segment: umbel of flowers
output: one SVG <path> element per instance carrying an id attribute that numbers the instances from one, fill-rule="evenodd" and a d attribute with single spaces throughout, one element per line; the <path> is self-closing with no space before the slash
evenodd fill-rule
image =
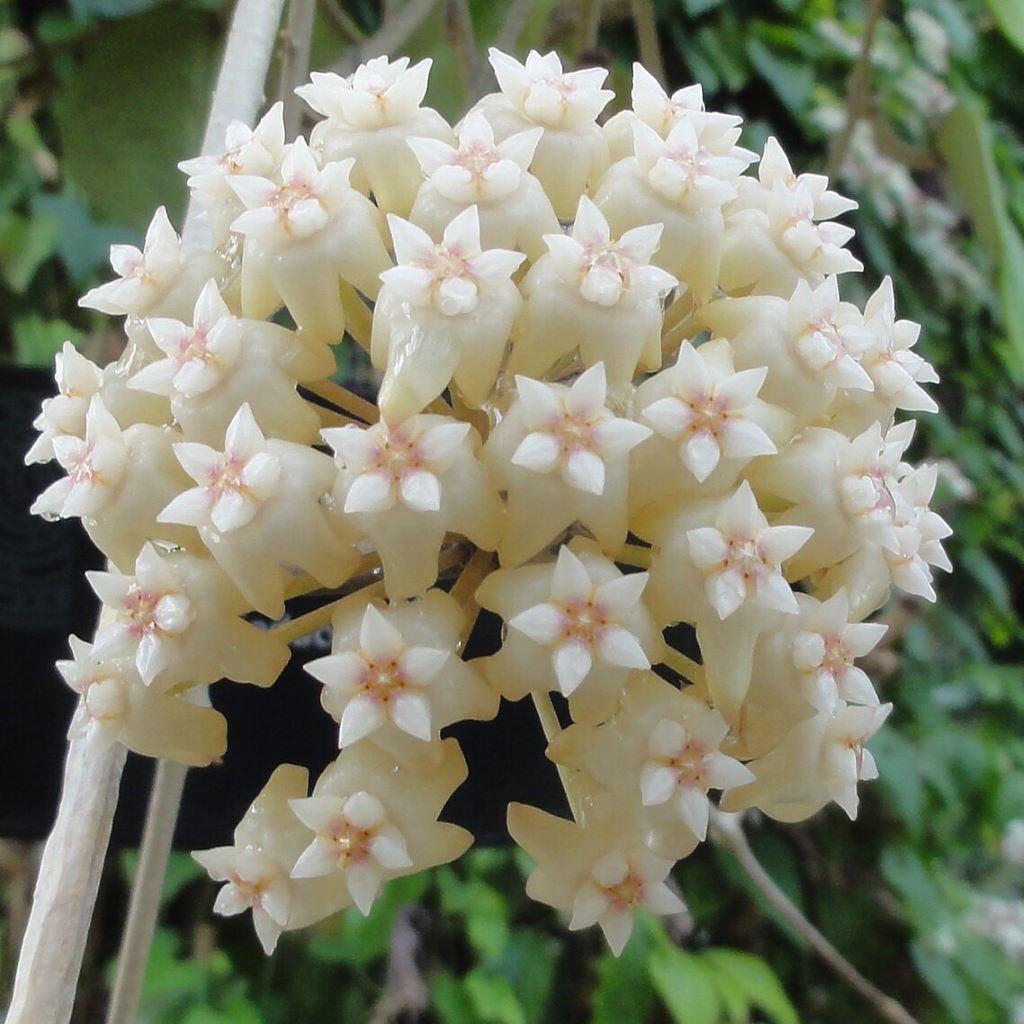
<path id="1" fill-rule="evenodd" d="M 509 831 L 536 861 L 527 892 L 570 915 L 570 928 L 599 924 L 616 954 L 626 942 L 638 906 L 666 914 L 680 908 L 668 872 L 707 837 L 711 804 L 798 822 L 833 801 L 854 818 L 860 781 L 877 775 L 866 742 L 890 713 L 857 663 L 886 631 L 867 620 L 896 589 L 930 600 L 948 526 L 928 507 L 937 473 L 905 461 L 914 426 L 896 415 L 936 409 L 922 386 L 937 377 L 913 349 L 919 327 L 896 317 L 891 282 L 883 281 L 862 309 L 840 298 L 839 277 L 861 269 L 837 216 L 853 207 L 818 174 L 795 174 L 774 139 L 760 157 L 738 145 L 740 118 L 705 110 L 699 85 L 670 94 L 636 65 L 630 107 L 605 121 L 604 70 L 564 71 L 556 54 L 516 59 L 491 51 L 498 86 L 453 127 L 424 104 L 430 61 L 373 59 L 348 78 L 319 73 L 298 92 L 323 119 L 306 139 L 285 140 L 279 104 L 254 129 L 232 124 L 223 155 L 182 164 L 205 223 L 206 246 L 184 245 L 159 209 L 142 248 L 113 247 L 114 280 L 86 294 L 82 305 L 125 319 L 126 347 L 119 361 L 100 369 L 67 345 L 57 361 L 58 395 L 44 403 L 29 461 L 56 459 L 66 472 L 33 506 L 45 518 L 78 517 L 111 564 L 89 580 L 108 611 L 92 644 L 73 637 L 61 673 L 81 698 L 72 731 L 198 766 L 217 761 L 227 748 L 228 725 L 201 695 L 216 680 L 273 685 L 296 627 L 256 630 L 245 615 L 280 616 L 290 595 L 323 594 L 316 622 L 333 621 L 333 653 L 307 665 L 338 728 L 338 756 L 311 786 L 304 769 L 284 764 L 266 781 L 227 846 L 195 853 L 222 887 L 214 908 L 223 915 L 248 912 L 268 953 L 283 930 L 301 928 L 351 903 L 367 914 L 388 880 L 457 858 L 473 837 L 438 817 L 467 768 L 447 725 L 495 716 L 500 700 L 535 699 L 574 812 L 570 821 L 521 804 L 508 808 Z M 333 384 L 334 345 L 363 346 L 382 377 L 376 406 Z M 501 648 L 469 662 L 463 648 L 481 606 L 504 620 Z M 551 692 L 564 696 L 571 721 L 558 729 Z M 665 641 L 687 626 L 692 658 Z"/>

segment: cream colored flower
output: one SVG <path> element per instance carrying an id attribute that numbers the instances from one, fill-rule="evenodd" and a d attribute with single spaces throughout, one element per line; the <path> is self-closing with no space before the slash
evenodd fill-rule
<path id="1" fill-rule="evenodd" d="M 367 915 L 387 880 L 451 861 L 467 849 L 473 838 L 463 829 L 436 819 L 456 787 L 466 778 L 466 767 L 454 739 L 432 745 L 430 758 L 398 762 L 380 749 L 364 743 L 346 750 L 323 772 L 310 798 L 290 800 L 293 813 L 313 834 L 291 870 L 292 879 L 314 879 L 331 886 L 353 901 Z"/>
<path id="2" fill-rule="evenodd" d="M 283 302 L 300 328 L 315 343 L 333 343 L 341 340 L 346 322 L 338 291 L 339 277 L 372 297 L 377 294 L 379 273 L 390 264 L 383 241 L 381 212 L 350 185 L 351 160 L 326 161 L 321 165 L 302 137 L 287 146 L 278 173 L 274 178 L 249 175 L 231 176 L 229 184 L 246 208 L 232 223 L 230 228 L 244 236 L 241 284 L 243 314 L 254 319 L 268 318 Z"/>
<path id="3" fill-rule="evenodd" d="M 107 572 L 89 572 L 86 576 L 103 603 L 115 613 L 112 622 L 98 630 L 93 650 L 98 658 L 131 658 L 144 683 L 163 689 L 175 684 L 212 683 L 224 677 L 265 686 L 272 685 L 289 659 L 288 646 L 239 617 L 249 609 L 249 604 L 212 559 L 181 553 L 162 556 L 148 542 L 139 554 L 133 575 Z"/>
<path id="4" fill-rule="evenodd" d="M 377 400 L 383 417 L 394 424 L 420 412 L 453 381 L 464 400 L 474 407 L 481 406 L 491 393 L 522 298 L 510 277 L 525 258 L 523 254 L 503 249 L 481 250 L 479 217 L 476 206 L 469 206 L 445 227 L 442 243 L 436 245 L 425 231 L 391 214 L 389 220 L 398 265 L 381 274 L 383 284 L 375 311 L 370 351 L 376 366 L 385 372 Z"/>
<path id="5" fill-rule="evenodd" d="M 629 451 L 651 434 L 650 429 L 627 418 L 615 416 L 606 406 L 607 387 L 603 363 L 598 363 L 580 375 L 571 385 L 549 384 L 521 376 L 516 378 L 517 399 L 491 434 L 484 448 L 484 458 L 493 470 L 499 485 L 508 491 L 508 524 L 499 551 L 503 564 L 514 565 L 535 554 L 577 518 L 590 529 L 606 549 L 614 550 L 625 540 Z"/>
<path id="6" fill-rule="evenodd" d="M 613 242 L 606 219 L 589 198 L 581 196 L 571 232 L 544 235 L 548 254 L 537 261 L 522 284 L 526 303 L 517 327 L 509 368 L 514 373 L 539 376 L 577 348 L 584 363 L 589 366 L 602 362 L 611 381 L 631 381 L 639 362 L 647 369 L 657 369 L 661 362 L 662 298 L 679 283 L 669 274 L 649 263 L 660 242 L 661 226 L 656 224 L 634 227 Z"/>
<path id="7" fill-rule="evenodd" d="M 389 598 L 415 597 L 427 590 L 437 578 L 437 557 L 447 530 L 463 534 L 480 547 L 493 551 L 502 530 L 501 502 L 484 466 L 476 458 L 479 440 L 469 424 L 442 416 L 418 415 L 390 428 L 384 420 L 366 429 L 353 426 L 324 430 L 323 437 L 334 450 L 339 471 L 334 491 L 335 502 L 347 520 L 370 539 L 381 557 Z"/>
<path id="8" fill-rule="evenodd" d="M 647 668 L 662 655 L 661 638 L 641 600 L 648 578 L 646 572 L 624 575 L 592 545 L 577 539 L 571 546 L 560 546 L 556 561 L 492 573 L 476 594 L 481 605 L 500 614 L 509 626 L 502 649 L 485 663 L 488 677 L 506 699 L 516 700 L 528 693 L 557 689 L 569 699 L 574 721 L 601 721 L 613 711 L 630 672 Z"/>
<path id="9" fill-rule="evenodd" d="M 607 75 L 607 69 L 593 67 L 566 73 L 557 54 L 553 52 L 543 55 L 531 50 L 524 64 L 492 47 L 488 55 L 502 93 L 483 98 L 476 108 L 487 117 L 499 141 L 536 125 L 545 129 L 531 164 L 532 173 L 540 180 L 558 216 L 567 219 L 571 217 L 581 194 L 595 183 L 608 164 L 608 148 L 603 133 L 594 121 L 615 94 L 601 87 Z"/>
<path id="10" fill-rule="evenodd" d="M 186 524 L 198 528 L 203 543 L 255 609 L 274 618 L 282 614 L 286 586 L 297 566 L 327 586 L 337 586 L 347 578 L 358 560 L 350 532 L 325 504 L 334 482 L 334 468 L 328 457 L 301 445 L 265 438 L 246 403 L 228 425 L 223 452 L 195 442 L 180 442 L 174 446 L 174 454 L 196 485 L 179 494 L 160 512 L 160 522 Z"/>
<path id="11" fill-rule="evenodd" d="M 343 601 L 334 615 L 332 654 L 307 663 L 306 670 L 325 686 L 321 700 L 326 710 L 340 723 L 339 746 L 346 747 L 365 737 L 397 753 L 423 754 L 416 741 L 424 744 L 437 740 L 440 729 L 462 719 L 490 719 L 497 713 L 497 697 L 481 677 L 458 656 L 466 617 L 457 604 L 443 591 L 430 590 L 421 600 L 381 609 L 358 596 Z M 412 745 L 402 741 L 412 736 Z"/>
<path id="12" fill-rule="evenodd" d="M 189 698 L 145 686 L 130 659 L 101 657 L 93 646 L 72 635 L 69 639 L 73 659 L 57 661 L 56 667 L 70 688 L 79 695 L 79 702 L 69 727 L 69 738 L 86 738 L 100 750 L 118 741 L 136 753 L 156 758 L 166 758 L 190 765 L 206 765 L 219 759 L 226 749 L 226 722 L 221 714 L 197 700 L 194 704 Z"/>
<path id="13" fill-rule="evenodd" d="M 420 187 L 409 218 L 434 237 L 438 237 L 455 216 L 471 205 L 477 206 L 480 218 L 480 234 L 484 248 L 521 249 L 533 260 L 543 253 L 542 235 L 558 230 L 558 220 L 542 185 L 528 170 L 543 132 L 541 127 L 526 129 L 496 143 L 492 128 L 482 113 L 478 111 L 468 115 L 457 129 L 458 142 L 456 146 L 437 138 L 411 138 L 408 143 L 414 152 L 426 179 Z"/>
<path id="14" fill-rule="evenodd" d="M 343 908 L 351 902 L 347 890 L 324 878 L 292 878 L 290 874 L 307 842 L 308 832 L 290 809 L 290 801 L 306 796 L 308 782 L 306 769 L 291 765 L 281 765 L 273 774 L 235 829 L 233 845 L 193 852 L 192 856 L 207 870 L 214 881 L 224 882 L 214 904 L 214 912 L 229 917 L 251 910 L 256 934 L 265 953 L 272 953 L 282 931 L 305 927 Z"/>
<path id="15" fill-rule="evenodd" d="M 381 55 L 360 66 L 347 79 L 332 73 L 313 73 L 311 83 L 295 90 L 316 111 L 327 118 L 312 131 L 311 144 L 329 160 L 354 159 L 353 182 L 361 191 L 372 192 L 380 207 L 407 217 L 422 179 L 417 161 L 407 143 L 410 138 L 433 138 L 446 142 L 454 141 L 450 127 L 436 111 L 422 106 L 432 62 L 429 58 L 411 66 L 408 57 L 392 61 Z"/>
<path id="16" fill-rule="evenodd" d="M 599 924 L 614 955 L 620 955 L 632 932 L 634 911 L 644 909 L 663 915 L 682 911 L 685 905 L 665 883 L 673 862 L 652 854 L 643 841 L 643 833 L 630 828 L 630 821 L 623 819 L 623 801 L 607 797 L 602 804 L 591 805 L 586 821 L 582 825 L 556 817 L 533 807 L 517 803 L 509 804 L 508 825 L 514 839 L 537 862 L 527 881 L 527 894 L 571 915 L 569 926 L 573 931 Z"/>

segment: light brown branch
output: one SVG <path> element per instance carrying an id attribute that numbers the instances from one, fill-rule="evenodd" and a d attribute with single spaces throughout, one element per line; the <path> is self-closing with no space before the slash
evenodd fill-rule
<path id="1" fill-rule="evenodd" d="M 316 0 L 289 0 L 286 24 L 282 34 L 282 48 L 278 92 L 278 97 L 284 104 L 285 138 L 292 139 L 300 133 L 303 115 L 302 103 L 294 90 L 305 82 L 309 71 L 309 62 L 316 9 Z"/>
<path id="2" fill-rule="evenodd" d="M 546 692 L 534 691 L 531 696 L 545 737 L 549 745 L 562 730 L 550 694 Z M 564 765 L 556 763 L 557 772 L 571 812 L 574 820 L 578 822 L 582 821 L 580 808 L 576 799 L 572 782 L 572 772 Z"/>
<path id="3" fill-rule="evenodd" d="M 884 0 L 868 0 L 860 53 L 847 81 L 846 98 L 846 121 L 843 128 L 834 139 L 830 151 L 826 172 L 830 180 L 836 180 L 848 151 L 857 122 L 871 114 L 873 100 L 871 88 L 871 52 L 877 27 L 884 11 Z"/>
<path id="4" fill-rule="evenodd" d="M 740 815 L 727 813 L 712 807 L 710 837 L 731 852 L 744 872 L 773 908 L 788 925 L 807 942 L 839 979 L 873 1005 L 882 1020 L 896 1024 L 919 1024 L 916 1020 L 897 1000 L 883 992 L 861 974 L 802 913 L 779 887 L 760 863 L 750 846 L 742 827 Z"/>
<path id="5" fill-rule="evenodd" d="M 379 418 L 379 411 L 376 405 L 333 381 L 327 379 L 318 382 L 302 385 L 306 390 L 330 403 L 340 411 L 350 414 L 368 424 L 376 423 Z"/>
<path id="6" fill-rule="evenodd" d="M 142 845 L 118 957 L 116 974 L 105 1024 L 132 1024 L 136 1018 L 155 922 L 158 914 L 162 888 L 188 767 L 162 758 L 158 763 L 147 808 Z"/>
<path id="7" fill-rule="evenodd" d="M 656 17 L 652 0 L 631 0 L 640 61 L 655 78 L 664 85 L 665 81 L 665 73 L 660 44 L 658 37 Z"/>
<path id="8" fill-rule="evenodd" d="M 348 76 L 363 62 L 375 56 L 392 54 L 404 45 L 434 11 L 440 0 L 409 0 L 406 4 L 393 14 L 388 16 L 377 32 L 349 50 L 345 55 L 331 70 L 342 76 Z"/>
<path id="9" fill-rule="evenodd" d="M 351 43 L 360 43 L 366 39 L 366 34 L 341 5 L 337 0 L 318 0 L 321 8 L 342 34 L 346 36 Z"/>

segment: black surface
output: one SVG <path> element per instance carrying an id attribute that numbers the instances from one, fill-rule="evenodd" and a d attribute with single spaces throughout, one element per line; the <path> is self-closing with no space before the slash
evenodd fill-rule
<path id="1" fill-rule="evenodd" d="M 0 776 L 0 836 L 42 839 L 50 829 L 59 797 L 67 725 L 75 700 L 53 667 L 55 659 L 68 657 L 67 634 L 90 638 L 97 615 L 96 599 L 82 577 L 85 569 L 101 567 L 102 561 L 76 520 L 50 524 L 27 514 L 28 505 L 60 472 L 53 466 L 24 467 L 22 459 L 35 434 L 30 425 L 43 398 L 53 393 L 53 378 L 47 373 L 0 367 L 0 645 L 5 657 L 0 676 L 6 697 L 0 720 L 0 749 L 6 769 Z M 229 843 L 234 826 L 276 766 L 285 762 L 308 766 L 314 778 L 337 754 L 337 724 L 320 708 L 320 685 L 301 669 L 304 662 L 329 652 L 329 634 L 322 632 L 293 646 L 293 657 L 278 683 L 267 690 L 222 681 L 211 689 L 212 703 L 228 717 L 229 751 L 221 765 L 189 771 L 175 843 L 191 849 Z M 454 795 L 442 817 L 467 827 L 484 844 L 506 843 L 505 808 L 514 799 L 566 813 L 555 769 L 543 756 L 545 742 L 530 700 L 503 704 L 497 720 L 487 723 L 465 722 L 448 731 L 460 741 L 470 769 L 469 779 Z M 149 759 L 130 755 L 123 779 L 113 842 L 135 846 L 140 834 L 153 766 Z M 492 652 L 498 644 L 500 621 L 484 612 L 467 648 L 468 657 Z"/>

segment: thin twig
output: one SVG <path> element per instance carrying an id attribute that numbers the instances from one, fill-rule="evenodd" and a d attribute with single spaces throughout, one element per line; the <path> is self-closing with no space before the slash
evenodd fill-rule
<path id="1" fill-rule="evenodd" d="M 463 84 L 467 97 L 478 77 L 479 52 L 475 39 L 473 22 L 468 0 L 448 0 L 446 14 L 450 42 L 452 50 L 457 56 L 462 68 Z"/>
<path id="2" fill-rule="evenodd" d="M 298 135 L 302 126 L 303 108 L 294 90 L 305 82 L 309 72 L 309 62 L 316 9 L 316 0 L 288 0 L 288 13 L 285 27 L 282 33 L 282 49 L 278 93 L 278 99 L 284 103 L 284 122 L 286 138 L 291 139 Z"/>
<path id="3" fill-rule="evenodd" d="M 580 8 L 575 50 L 577 59 L 581 55 L 596 48 L 598 40 L 603 4 L 602 0 L 580 0 Z"/>
<path id="4" fill-rule="evenodd" d="M 665 85 L 665 72 L 657 30 L 657 23 L 652 0 L 631 0 L 640 61 L 659 82 Z"/>
<path id="5" fill-rule="evenodd" d="M 493 44 L 495 48 L 507 53 L 514 54 L 518 51 L 518 41 L 535 0 L 511 0 L 507 6 L 507 12 Z M 469 104 L 475 103 L 479 98 L 489 91 L 493 81 L 489 62 L 480 59 L 477 66 L 476 73 L 467 90 L 467 99 Z"/>
<path id="6" fill-rule="evenodd" d="M 711 836 L 714 841 L 730 850 L 744 872 L 773 908 L 810 946 L 842 981 L 874 1006 L 882 1020 L 897 1024 L 919 1024 L 916 1020 L 897 1000 L 883 992 L 861 974 L 802 913 L 779 887 L 760 863 L 750 846 L 742 827 L 740 815 L 727 813 L 711 807 Z"/>
<path id="7" fill-rule="evenodd" d="M 637 544 L 626 543 L 615 555 L 615 561 L 641 569 L 651 569 L 653 549 Z"/>
<path id="8" fill-rule="evenodd" d="M 77 985 L 117 799 L 126 750 L 119 742 L 100 750 L 92 735 L 71 740 L 66 757 L 62 793 L 57 816 L 43 852 L 29 919 L 21 948 L 6 1024 L 67 1024 L 73 1009 Z"/>
<path id="9" fill-rule="evenodd" d="M 354 287 L 346 282 L 340 282 L 340 295 L 345 318 L 345 330 L 365 351 L 370 352 L 372 331 L 372 313 Z"/>
<path id="10" fill-rule="evenodd" d="M 105 1024 L 132 1024 L 135 1020 L 142 988 L 155 921 L 159 911 L 161 892 L 188 767 L 162 758 L 157 765 L 146 814 L 142 845 L 117 962 L 117 970 Z"/>
<path id="11" fill-rule="evenodd" d="M 302 385 L 305 390 L 330 403 L 342 412 L 347 413 L 369 424 L 376 423 L 379 418 L 379 411 L 376 405 L 333 381 L 325 379 L 321 381 Z"/>
<path id="12" fill-rule="evenodd" d="M 32 909 L 21 952 L 7 1024 L 65 1024 L 71 1016 L 84 950 L 108 843 L 126 751 L 120 743 L 99 750 L 93 735 L 70 741 L 65 764 L 64 785 L 56 820 L 44 851 Z M 284 0 L 239 0 L 234 13 L 202 147 L 202 153 L 209 155 L 222 151 L 227 125 L 235 119 L 252 124 L 263 95 L 263 87 Z M 191 203 L 182 234 L 191 241 L 198 232 L 198 207 Z M 148 951 L 153 922 L 146 928 L 139 922 L 142 951 Z"/>
<path id="13" fill-rule="evenodd" d="M 350 43 L 362 43 L 366 38 L 366 34 L 350 15 L 345 10 L 337 0 L 319 0 L 320 7 L 332 21 L 342 34 L 346 36 Z"/>
<path id="14" fill-rule="evenodd" d="M 666 649 L 661 663 L 666 665 L 693 684 L 700 685 L 705 681 L 705 673 L 702 665 L 672 647 Z"/>
<path id="15" fill-rule="evenodd" d="M 533 691 L 532 698 L 545 737 L 549 745 L 562 730 L 550 694 L 546 692 Z M 581 823 L 581 812 L 576 799 L 572 783 L 572 775 L 570 771 L 564 764 L 555 763 L 564 793 L 574 820 Z"/>
<path id="16" fill-rule="evenodd" d="M 428 18 L 441 0 L 409 0 L 406 4 L 392 15 L 386 18 L 384 24 L 372 35 L 359 44 L 350 48 L 346 54 L 331 70 L 342 76 L 348 76 L 363 62 L 375 56 L 391 54 L 403 46 L 406 42 Z"/>
<path id="17" fill-rule="evenodd" d="M 847 80 L 846 99 L 846 121 L 843 128 L 834 139 L 830 151 L 826 172 L 829 179 L 835 180 L 839 173 L 848 150 L 857 122 L 871 113 L 872 102 L 871 81 L 871 52 L 877 27 L 883 13 L 884 0 L 867 0 L 867 9 L 859 56 Z"/>

